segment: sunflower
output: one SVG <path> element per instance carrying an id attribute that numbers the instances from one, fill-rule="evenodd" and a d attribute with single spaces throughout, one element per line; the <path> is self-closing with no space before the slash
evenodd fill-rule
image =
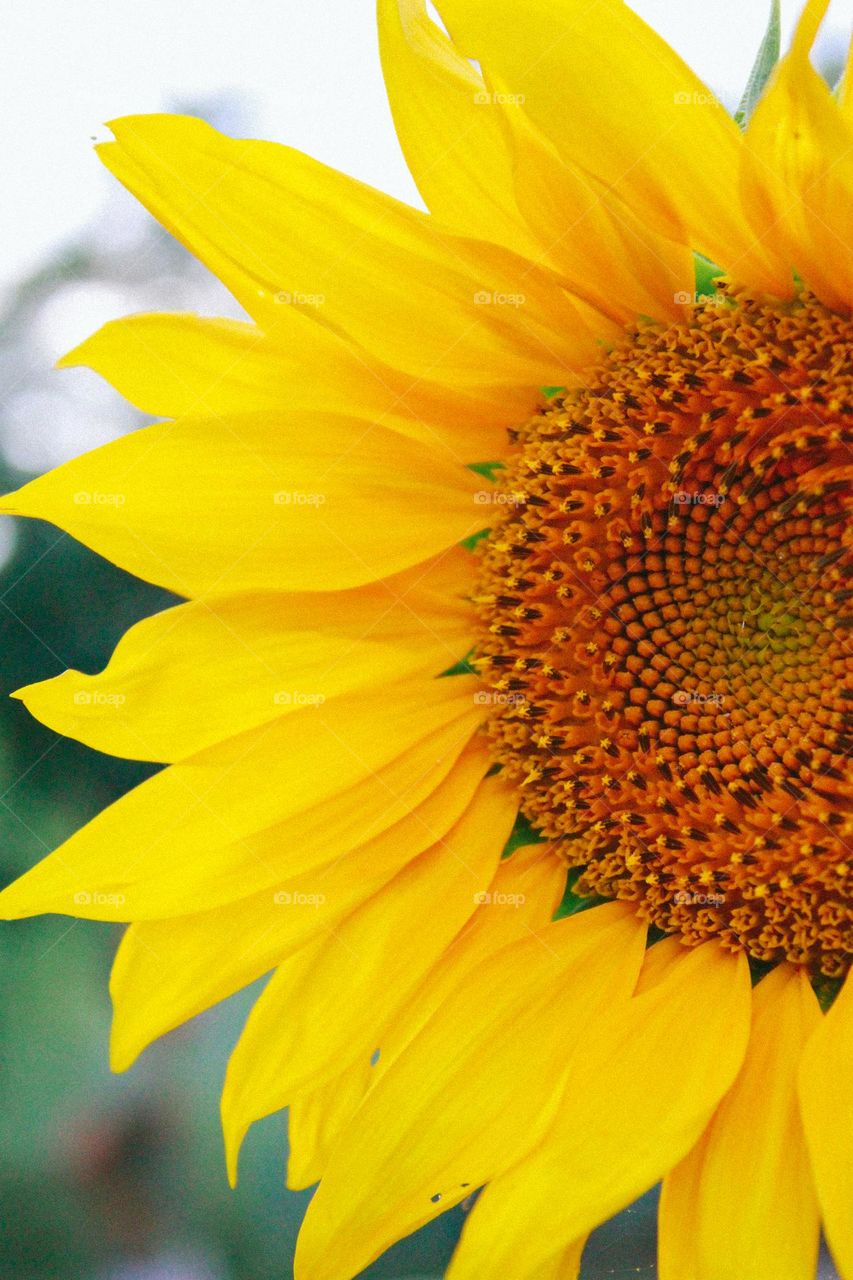
<path id="1" fill-rule="evenodd" d="M 441 0 L 442 29 L 419 0 L 379 0 L 380 46 L 397 132 L 429 213 L 420 213 L 280 145 L 224 137 L 197 119 L 159 115 L 121 119 L 99 154 L 109 169 L 224 282 L 251 318 L 246 323 L 158 313 L 109 323 L 62 362 L 92 367 L 157 422 L 35 480 L 4 500 L 4 511 L 49 520 L 125 569 L 186 599 L 131 628 L 100 675 L 70 671 L 18 694 L 41 721 L 103 752 L 168 765 L 107 809 L 2 894 L 6 918 L 46 911 L 129 923 L 113 967 L 112 1065 L 123 1070 L 153 1039 L 270 972 L 231 1058 L 222 1096 L 230 1177 L 255 1119 L 289 1107 L 289 1185 L 318 1183 L 295 1260 L 299 1280 L 349 1280 L 396 1240 L 479 1191 L 448 1274 L 455 1280 L 564 1280 L 577 1275 L 587 1233 L 659 1180 L 661 1280 L 811 1280 L 822 1224 L 841 1273 L 853 1277 L 853 998 L 844 703 L 848 453 L 845 424 L 853 403 L 853 252 L 846 222 L 853 190 L 853 91 L 833 95 L 809 61 L 826 0 L 809 0 L 790 49 L 765 88 L 774 36 L 764 43 L 740 127 L 670 48 L 617 0 Z"/>

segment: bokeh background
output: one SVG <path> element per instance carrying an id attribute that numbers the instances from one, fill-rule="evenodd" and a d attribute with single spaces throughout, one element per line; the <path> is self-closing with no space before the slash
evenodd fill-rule
<path id="1" fill-rule="evenodd" d="M 52 371 L 53 361 L 106 320 L 134 311 L 188 309 L 207 314 L 240 314 L 230 297 L 101 170 L 90 144 L 108 135 L 102 121 L 130 112 L 183 109 L 229 132 L 283 140 L 412 203 L 420 203 L 398 150 L 381 81 L 371 0 L 256 0 L 241 6 L 230 0 L 136 0 L 134 4 L 103 0 L 14 0 L 4 8 L 4 44 L 0 67 L 6 102 L 0 159 L 6 178 L 0 218 L 0 481 L 4 490 L 142 423 L 142 418 L 86 370 Z M 112 1077 L 107 1069 L 108 973 L 118 927 L 51 917 L 0 928 L 0 1280 L 277 1280 L 291 1275 L 292 1246 L 308 1196 L 285 1190 L 286 1118 L 273 1116 L 249 1133 L 236 1193 L 225 1184 L 217 1099 L 226 1060 L 256 990 L 244 992 L 152 1047 L 125 1077 Z M 0 884 L 11 880 L 152 769 L 100 755 L 49 732 L 7 695 L 71 666 L 91 673 L 102 668 L 120 635 L 133 621 L 170 603 L 167 594 L 129 577 L 46 524 L 5 520 L 0 525 Z M 634 7 L 671 40 L 729 106 L 736 105 L 767 18 L 764 0 L 636 0 Z M 655 1276 L 653 1193 L 593 1236 L 585 1260 L 585 1280 Z M 367 1274 L 438 1280 L 465 1215 L 460 1207 L 399 1246 Z M 818 54 L 829 78 L 838 74 L 853 13 L 853 0 L 835 6 Z M 800 4 L 782 4 L 788 34 Z"/>

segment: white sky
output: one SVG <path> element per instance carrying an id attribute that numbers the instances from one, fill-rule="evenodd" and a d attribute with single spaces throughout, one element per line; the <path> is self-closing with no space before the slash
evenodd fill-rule
<path id="1" fill-rule="evenodd" d="M 0 215 L 0 286 L 37 266 L 47 252 L 86 226 L 106 201 L 112 181 L 92 154 L 91 139 L 108 137 L 103 122 L 121 114 L 171 109 L 183 102 L 230 93 L 243 98 L 253 134 L 286 142 L 402 198 L 418 200 L 396 145 L 379 69 L 372 0 L 64 0 L 6 0 L 0 61 L 4 124 L 0 145 L 0 171 L 4 176 Z M 662 32 L 717 91 L 736 99 L 748 73 L 766 21 L 768 0 L 632 0 L 633 7 Z M 850 30 L 853 0 L 836 0 L 830 20 L 835 28 Z M 802 0 L 783 0 L 786 37 Z"/>

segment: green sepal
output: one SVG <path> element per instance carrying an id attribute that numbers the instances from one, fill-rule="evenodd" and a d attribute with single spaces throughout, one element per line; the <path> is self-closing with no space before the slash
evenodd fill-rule
<path id="1" fill-rule="evenodd" d="M 543 838 L 531 825 L 525 816 L 520 811 L 516 817 L 514 825 L 501 854 L 502 859 L 510 857 L 518 848 L 526 845 L 543 843 Z"/>
<path id="2" fill-rule="evenodd" d="M 576 886 L 584 871 L 584 867 L 575 867 L 570 870 L 567 877 L 566 886 L 563 897 L 552 918 L 554 921 L 565 918 L 604 903 L 609 900 L 599 895 L 582 895 L 576 892 Z"/>
<path id="3" fill-rule="evenodd" d="M 843 977 L 833 978 L 823 975 L 819 975 L 812 980 L 812 985 L 821 1008 L 824 1013 L 828 1012 L 841 989 L 844 982 Z"/>
<path id="4" fill-rule="evenodd" d="M 723 270 L 709 259 L 698 253 L 694 252 L 693 257 L 695 294 L 697 299 L 711 297 L 717 293 L 717 280 L 726 274 Z"/>
<path id="5" fill-rule="evenodd" d="M 471 649 L 466 656 L 441 673 L 438 678 L 462 675 L 474 675 L 478 674 L 476 670 L 469 661 L 475 650 Z"/>
<path id="6" fill-rule="evenodd" d="M 485 528 L 462 540 L 458 545 L 467 550 L 472 551 L 476 548 L 477 544 L 490 534 L 490 528 Z"/>
<path id="7" fill-rule="evenodd" d="M 491 461 L 487 462 L 478 462 L 467 464 L 467 469 L 481 476 L 492 483 L 496 483 L 496 478 L 493 473 L 497 470 L 502 470 L 506 467 L 504 463 L 500 461 Z"/>
<path id="8" fill-rule="evenodd" d="M 734 118 L 740 128 L 745 128 L 753 112 L 780 57 L 781 39 L 781 23 L 780 0 L 771 0 L 771 8 L 768 23 L 745 89 Z"/>

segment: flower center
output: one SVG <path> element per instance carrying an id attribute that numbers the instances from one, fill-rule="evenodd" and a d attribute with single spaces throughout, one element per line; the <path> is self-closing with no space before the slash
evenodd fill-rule
<path id="1" fill-rule="evenodd" d="M 495 761 L 519 784 L 523 814 L 581 874 L 578 891 L 636 901 L 645 919 L 696 944 L 711 936 L 762 961 L 788 960 L 833 977 L 846 973 L 853 947 L 846 787 L 849 596 L 846 561 L 851 529 L 844 516 L 852 477 L 847 425 L 853 410 L 853 324 L 806 296 L 782 306 L 739 295 L 697 310 L 685 324 L 641 327 L 592 374 L 589 386 L 559 395 L 516 435 L 517 453 L 502 477 L 495 525 L 484 542 L 478 599 L 483 623 L 475 664 L 492 689 L 489 728 Z"/>

